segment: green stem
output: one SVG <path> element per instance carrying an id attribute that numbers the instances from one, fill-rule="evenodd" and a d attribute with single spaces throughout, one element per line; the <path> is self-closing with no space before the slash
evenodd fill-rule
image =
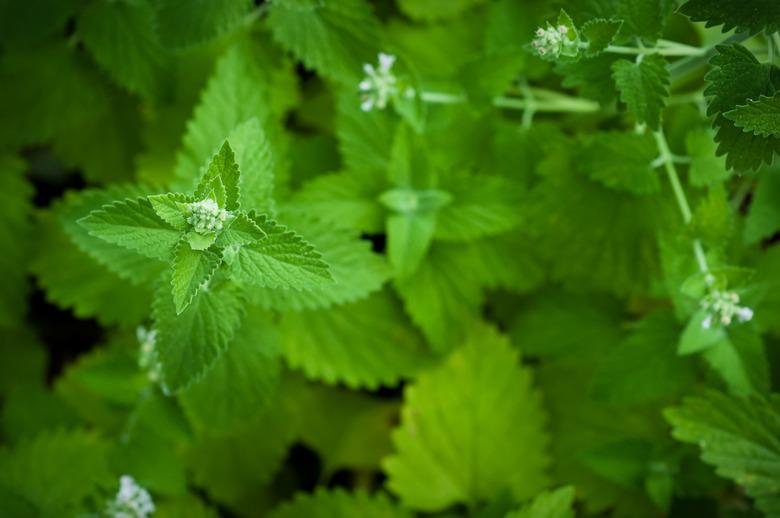
<path id="1" fill-rule="evenodd" d="M 594 101 L 572 97 L 552 92 L 528 87 L 528 93 L 532 96 L 521 98 L 502 96 L 494 97 L 492 101 L 493 107 L 518 110 L 532 110 L 537 112 L 560 113 L 592 113 L 600 110 L 599 104 Z M 419 95 L 424 102 L 434 104 L 461 104 L 467 101 L 465 95 L 440 92 L 422 91 Z"/>
<path id="2" fill-rule="evenodd" d="M 687 46 L 649 47 L 633 47 L 610 45 L 605 50 L 605 52 L 620 54 L 636 55 L 657 54 L 670 57 L 677 56 L 700 56 L 707 52 L 707 49 Z"/>
<path id="3" fill-rule="evenodd" d="M 674 161 L 674 156 L 671 152 L 662 130 L 658 130 L 654 134 L 660 155 L 663 161 L 663 165 L 665 169 L 674 193 L 677 203 L 685 223 L 688 224 L 692 221 L 692 213 L 679 178 Z"/>
<path id="4" fill-rule="evenodd" d="M 466 97 L 461 94 L 453 94 L 438 92 L 422 91 L 420 94 L 420 98 L 425 102 L 435 104 L 460 104 L 466 101 Z"/>
<path id="5" fill-rule="evenodd" d="M 690 224 L 693 218 L 691 209 L 682 186 L 675 164 L 675 158 L 670 149 L 664 135 L 663 130 L 660 129 L 654 133 L 655 138 L 662 161 L 685 224 Z M 699 268 L 702 273 L 708 273 L 709 269 L 703 247 L 699 239 L 694 239 L 693 244 L 694 254 Z"/>
<path id="6" fill-rule="evenodd" d="M 493 106 L 500 108 L 522 110 L 527 110 L 531 109 L 538 112 L 561 113 L 565 112 L 578 113 L 591 113 L 599 111 L 600 107 L 597 102 L 584 99 L 574 98 L 564 98 L 549 100 L 542 100 L 536 99 L 532 100 L 500 96 L 493 98 Z"/>

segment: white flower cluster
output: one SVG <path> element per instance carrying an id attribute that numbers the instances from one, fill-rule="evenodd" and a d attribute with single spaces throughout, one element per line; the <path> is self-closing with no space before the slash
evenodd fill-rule
<path id="1" fill-rule="evenodd" d="M 187 220 L 193 227 L 196 232 L 200 234 L 208 234 L 222 229 L 224 221 L 228 218 L 228 212 L 220 208 L 214 200 L 208 198 L 197 202 L 190 203 L 188 209 L 190 214 Z"/>
<path id="2" fill-rule="evenodd" d="M 537 29 L 532 45 L 541 57 L 548 57 L 557 58 L 562 55 L 572 56 L 576 56 L 579 50 L 579 38 L 570 39 L 569 34 L 569 29 L 566 25 L 561 25 L 554 27 L 548 24 L 547 30 L 541 27 Z"/>
<path id="3" fill-rule="evenodd" d="M 113 501 L 109 502 L 106 514 L 113 518 L 146 518 L 150 515 L 155 512 L 155 506 L 148 491 L 142 487 L 129 475 L 123 475 L 120 479 L 120 487 L 116 496 Z"/>
<path id="4" fill-rule="evenodd" d="M 701 302 L 702 307 L 708 314 L 702 322 L 702 327 L 709 330 L 715 321 L 725 326 L 730 325 L 735 319 L 740 322 L 746 322 L 751 320 L 753 316 L 753 312 L 751 308 L 739 305 L 740 298 L 738 294 L 732 291 L 728 291 L 712 290 Z"/>
<path id="5" fill-rule="evenodd" d="M 378 58 L 379 63 L 377 68 L 370 64 L 364 64 L 363 68 L 366 75 L 363 80 L 359 83 L 359 88 L 361 99 L 361 109 L 367 112 L 376 108 L 381 110 L 385 108 L 392 96 L 398 94 L 398 81 L 396 76 L 392 73 L 392 68 L 396 60 L 395 56 L 383 53 L 379 53 Z"/>

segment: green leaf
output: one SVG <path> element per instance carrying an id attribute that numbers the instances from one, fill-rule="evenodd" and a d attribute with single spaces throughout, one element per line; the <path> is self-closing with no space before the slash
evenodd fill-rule
<path id="1" fill-rule="evenodd" d="M 691 318 L 681 334 L 677 350 L 679 355 L 687 355 L 700 352 L 719 343 L 728 338 L 724 328 L 720 326 L 713 326 L 705 327 L 703 323 L 709 316 L 708 312 L 702 309 L 696 312 Z"/>
<path id="2" fill-rule="evenodd" d="M 0 62 L 0 82 L 6 86 L 0 100 L 0 110 L 3 114 L 4 123 L 0 128 L 0 141 L 10 148 L 33 144 L 50 144 L 56 158 L 69 168 L 82 169 L 85 177 L 92 182 L 101 183 L 129 180 L 132 176 L 134 155 L 141 148 L 138 134 L 140 122 L 137 108 L 133 100 L 110 86 L 104 75 L 94 67 L 84 53 L 74 52 L 66 45 L 63 37 L 59 41 L 48 44 L 37 44 L 22 51 L 4 53 Z M 51 84 L 57 84 L 59 88 L 53 89 Z"/>
<path id="3" fill-rule="evenodd" d="M 11 156 L 0 155 L 0 206 L 4 207 L 0 217 L 0 244 L 4 252 L 0 255 L 0 269 L 3 273 L 3 289 L 0 293 L 0 327 L 15 325 L 23 317 L 26 306 L 25 302 L 27 295 L 26 266 L 31 251 L 28 241 L 32 228 L 29 219 L 32 209 L 33 188 L 23 177 L 25 163 Z"/>
<path id="4" fill-rule="evenodd" d="M 716 2 L 711 0 L 689 0 L 680 7 L 680 12 L 695 21 L 704 21 L 706 27 L 723 25 L 722 32 L 728 32 L 735 28 L 737 33 L 748 31 L 753 34 L 766 30 L 767 35 L 780 30 L 780 6 L 772 0 L 753 0 L 747 3 L 736 0 L 720 0 Z"/>
<path id="5" fill-rule="evenodd" d="M 342 383 L 351 388 L 365 388 L 374 389 L 382 385 L 389 386 L 397 384 L 399 380 L 410 377 L 427 364 L 430 358 L 420 336 L 412 329 L 396 300 L 386 292 L 380 292 L 362 301 L 325 310 L 306 311 L 298 313 L 287 313 L 283 316 L 280 329 L 285 358 L 291 367 L 302 370 L 307 377 L 332 384 Z"/>
<path id="6" fill-rule="evenodd" d="M 159 218 L 148 200 L 144 198 L 139 198 L 115 202 L 104 206 L 100 209 L 92 211 L 89 215 L 78 221 L 92 235 L 113 244 L 119 245 L 148 257 L 168 261 L 172 256 L 173 250 L 182 234 Z"/>
<path id="7" fill-rule="evenodd" d="M 751 100 L 745 105 L 739 106 L 733 110 L 724 113 L 724 117 L 734 122 L 735 126 L 742 129 L 747 132 L 751 132 L 755 135 L 766 137 L 772 136 L 780 138 L 780 93 L 775 93 L 774 96 L 762 96 L 756 100 Z"/>
<path id="8" fill-rule="evenodd" d="M 396 277 L 405 279 L 414 273 L 425 256 L 432 241 L 436 226 L 436 214 L 422 214 L 397 214 L 388 216 L 386 221 L 387 229 L 387 253 L 389 261 L 394 270 Z"/>
<path id="9" fill-rule="evenodd" d="M 375 202 L 388 186 L 382 175 L 364 170 L 355 170 L 341 173 L 321 175 L 306 183 L 302 189 L 286 207 L 287 210 L 316 217 L 342 228 L 358 230 L 373 234 L 378 234 L 384 232 L 386 211 L 383 206 Z"/>
<path id="10" fill-rule="evenodd" d="M 774 153 L 780 152 L 780 139 L 772 136 L 764 137 L 745 132 L 731 121 L 725 118 L 724 113 L 729 112 L 738 106 L 745 105 L 749 100 L 758 99 L 763 95 L 772 95 L 780 85 L 780 70 L 773 65 L 760 63 L 750 51 L 738 44 L 716 46 L 717 52 L 710 60 L 711 70 L 705 77 L 708 85 L 703 94 L 709 98 L 707 115 L 714 117 L 713 125 L 718 131 L 716 139 L 719 143 L 718 155 L 727 154 L 727 167 L 734 169 L 757 169 L 763 162 L 771 163 Z"/>
<path id="11" fill-rule="evenodd" d="M 746 395 L 768 393 L 770 385 L 769 366 L 763 341 L 759 335 L 747 325 L 729 327 L 728 337 L 703 351 L 702 355 L 711 368 L 721 377 L 728 387 L 730 392 L 739 395 Z"/>
<path id="12" fill-rule="evenodd" d="M 277 392 L 281 369 L 279 339 L 270 315 L 256 310 L 249 310 L 228 349 L 205 376 L 180 394 L 180 399 L 187 415 L 197 428 L 204 433 L 220 433 L 239 428 L 269 409 Z"/>
<path id="13" fill-rule="evenodd" d="M 220 35 L 228 31 L 239 24 L 244 16 L 248 14 L 252 2 L 248 0 L 226 0 L 218 2 L 213 2 L 206 0 L 159 0 L 157 7 L 157 20 L 159 33 L 163 43 L 174 48 L 185 47 L 200 43 Z"/>
<path id="14" fill-rule="evenodd" d="M 211 160 L 206 172 L 201 179 L 195 191 L 195 197 L 199 199 L 209 198 L 212 190 L 217 191 L 217 204 L 231 212 L 240 208 L 240 198 L 239 189 L 240 175 L 233 151 L 226 140 L 219 151 Z M 224 200 L 220 200 L 222 188 L 224 191 Z"/>
<path id="15" fill-rule="evenodd" d="M 623 24 L 623 20 L 607 19 L 600 18 L 587 21 L 581 28 L 581 32 L 588 42 L 588 46 L 584 53 L 588 57 L 593 57 L 603 52 L 613 41 Z"/>
<path id="16" fill-rule="evenodd" d="M 481 108 L 489 109 L 492 105 L 492 98 L 503 94 L 516 77 L 525 57 L 522 53 L 509 51 L 501 53 L 493 53 L 472 59 L 465 63 L 458 71 L 458 78 L 470 102 L 476 104 Z"/>
<path id="17" fill-rule="evenodd" d="M 650 194 L 659 191 L 660 187 L 658 176 L 653 166 L 653 162 L 659 153 L 652 135 L 613 131 L 594 134 L 585 138 L 585 143 L 582 150 L 577 157 L 576 166 L 581 173 L 613 189 L 623 190 L 639 195 Z"/>
<path id="18" fill-rule="evenodd" d="M 573 508 L 575 496 L 575 491 L 573 486 L 567 486 L 556 490 L 543 492 L 535 496 L 533 500 L 518 511 L 507 514 L 505 518 L 574 518 L 574 512 Z"/>
<path id="19" fill-rule="evenodd" d="M 13 450 L 0 449 L 0 487 L 30 504 L 36 509 L 36 516 L 59 516 L 77 514 L 83 499 L 97 493 L 97 487 L 112 482 L 107 463 L 108 449 L 106 444 L 94 435 L 81 431 L 56 431 L 43 433 L 19 443 Z"/>
<path id="20" fill-rule="evenodd" d="M 412 514 L 393 503 L 387 496 L 381 493 L 371 495 L 361 490 L 351 493 L 339 488 L 328 490 L 320 487 L 312 494 L 298 493 L 292 501 L 281 504 L 275 511 L 270 514 L 270 518 L 296 518 L 305 516 L 311 518 L 411 518 Z"/>
<path id="21" fill-rule="evenodd" d="M 376 178 L 384 173 L 390 160 L 393 141 L 396 132 L 397 120 L 389 110 L 373 110 L 369 112 L 365 112 L 360 109 L 360 100 L 357 94 L 343 94 L 338 99 L 336 129 L 338 139 L 339 149 L 343 163 L 350 175 L 359 173 L 370 178 Z"/>
<path id="22" fill-rule="evenodd" d="M 780 400 L 775 396 L 766 399 L 757 397 L 746 399 L 711 391 L 702 396 L 686 398 L 681 406 L 666 410 L 665 415 L 673 427 L 673 436 L 681 441 L 698 445 L 701 450 L 701 459 L 714 467 L 719 475 L 732 480 L 744 488 L 747 494 L 756 501 L 756 506 L 768 516 L 780 514 L 780 494 L 777 489 L 780 478 L 780 445 L 777 439 L 780 434 Z"/>
<path id="23" fill-rule="evenodd" d="M 382 458 L 392 453 L 390 433 L 400 408 L 400 402 L 381 400 L 366 393 L 312 383 L 298 383 L 299 388 L 290 400 L 294 404 L 299 440 L 317 452 L 323 460 L 325 477 L 345 468 L 379 470 Z M 288 386 L 285 395 L 290 396 L 290 391 Z"/>
<path id="24" fill-rule="evenodd" d="M 266 288 L 255 288 L 250 293 L 252 302 L 266 308 L 282 311 L 326 308 L 338 304 L 343 304 L 357 301 L 380 289 L 390 276 L 391 272 L 384 257 L 373 252 L 369 241 L 361 239 L 356 232 L 335 228 L 327 222 L 303 217 L 296 217 L 291 220 L 306 240 L 314 245 L 328 265 L 333 281 L 301 291 Z"/>
<path id="25" fill-rule="evenodd" d="M 388 485 L 408 507 L 426 511 L 442 510 L 456 503 L 473 504 L 497 497 L 503 490 L 509 490 L 516 499 L 528 498 L 546 486 L 546 439 L 543 429 L 545 419 L 538 394 L 532 389 L 529 371 L 520 366 L 517 352 L 513 350 L 507 340 L 496 332 L 483 326 L 475 329 L 467 341 L 453 352 L 441 366 L 421 374 L 414 384 L 406 387 L 401 426 L 394 432 L 393 439 L 397 452 L 383 463 L 389 478 Z"/>
<path id="26" fill-rule="evenodd" d="M 657 312 L 643 319 L 632 334 L 627 337 L 620 345 L 606 354 L 594 377 L 591 392 L 595 398 L 616 405 L 632 405 L 675 396 L 694 383 L 696 375 L 695 366 L 691 360 L 678 357 L 676 352 L 679 329 L 671 312 Z"/>
<path id="27" fill-rule="evenodd" d="M 434 244 L 416 272 L 408 278 L 396 279 L 395 286 L 402 298 L 405 309 L 415 323 L 423 332 L 435 351 L 445 351 L 462 338 L 463 330 L 475 322 L 482 297 L 482 293 L 480 280 L 474 276 L 474 265 L 470 256 L 463 253 L 464 245 L 446 244 Z"/>
<path id="28" fill-rule="evenodd" d="M 731 174 L 726 165 L 725 158 L 717 156 L 717 144 L 712 130 L 705 130 L 694 130 L 688 133 L 685 140 L 687 154 L 691 161 L 689 167 L 688 176 L 690 184 L 697 187 L 709 186 L 727 180 Z"/>
<path id="29" fill-rule="evenodd" d="M 399 0 L 399 6 L 402 12 L 417 21 L 430 22 L 443 19 L 456 17 L 473 8 L 481 4 L 485 3 L 485 0 Z"/>
<path id="30" fill-rule="evenodd" d="M 114 185 L 106 189 L 90 189 L 68 192 L 64 197 L 63 202 L 56 205 L 55 214 L 61 225 L 72 242 L 78 249 L 87 254 L 98 263 L 120 277 L 138 285 L 147 285 L 156 279 L 165 266 L 160 261 L 137 254 L 127 253 L 127 249 L 91 235 L 88 229 L 79 224 L 79 220 L 92 212 L 118 199 L 135 198 L 153 192 L 147 187 L 128 184 L 126 185 Z"/>
<path id="31" fill-rule="evenodd" d="M 176 158 L 174 191 L 189 192 L 194 189 L 203 173 L 201 169 L 219 150 L 227 138 L 236 151 L 236 158 L 242 173 L 242 193 L 247 208 L 265 209 L 268 202 L 265 198 L 271 187 L 267 184 L 268 168 L 273 166 L 272 160 L 265 161 L 269 152 L 262 141 L 254 141 L 259 132 L 250 127 L 258 123 L 263 129 L 270 125 L 270 120 L 279 108 L 274 102 L 272 89 L 279 66 L 266 56 L 267 52 L 263 47 L 240 41 L 228 48 L 217 61 L 213 75 L 207 84 L 190 120 L 182 142 L 182 147 Z M 254 117 L 259 122 L 251 122 Z"/>
<path id="32" fill-rule="evenodd" d="M 569 88 L 579 88 L 582 96 L 598 101 L 601 105 L 609 105 L 618 95 L 613 77 L 612 65 L 619 59 L 615 54 L 604 53 L 594 57 L 587 57 L 575 62 L 566 63 L 562 61 L 556 65 L 555 71 L 564 76 L 562 86 Z"/>
<path id="33" fill-rule="evenodd" d="M 176 193 L 166 193 L 162 194 L 152 195 L 147 198 L 151 204 L 157 216 L 177 230 L 182 231 L 189 229 L 189 224 L 187 220 L 188 213 L 186 205 L 196 200 L 192 197 L 187 195 Z"/>
<path id="34" fill-rule="evenodd" d="M 452 201 L 438 211 L 434 238 L 448 241 L 470 241 L 478 238 L 502 234 L 518 226 L 523 219 L 519 209 L 522 205 L 525 193 L 521 185 L 503 177 L 488 175 L 453 174 L 442 177 L 440 187 L 450 194 Z"/>
<path id="35" fill-rule="evenodd" d="M 661 36 L 665 27 L 667 18 L 672 12 L 675 4 L 666 0 L 619 0 L 604 4 L 611 11 L 609 15 L 624 22 L 621 28 L 619 38 L 628 40 L 638 37 L 653 42 Z"/>
<path id="36" fill-rule="evenodd" d="M 209 250 L 193 250 L 186 240 L 181 240 L 178 245 L 174 254 L 171 284 L 174 303 L 177 315 L 181 314 L 190 304 L 195 296 L 203 289 L 208 289 L 208 284 L 221 262 L 221 256 Z"/>
<path id="37" fill-rule="evenodd" d="M 169 283 L 163 282 L 156 294 L 152 310 L 156 333 L 155 350 L 162 367 L 162 383 L 167 392 L 177 392 L 203 377 L 227 349 L 241 321 L 243 314 L 243 302 L 240 289 L 231 283 L 215 278 L 210 284 L 208 290 L 202 291 L 182 313 L 177 314 Z"/>
<path id="38" fill-rule="evenodd" d="M 27 48 L 57 34 L 63 30 L 68 18 L 76 13 L 78 4 L 75 0 L 32 0 L 22 3 L 5 0 L 0 3 L 0 40 L 5 48 Z"/>
<path id="39" fill-rule="evenodd" d="M 254 220 L 268 236 L 256 243 L 240 247 L 234 261 L 230 266 L 230 275 L 239 283 L 269 288 L 287 288 L 299 290 L 311 289 L 333 281 L 328 265 L 323 261 L 319 252 L 299 235 L 261 216 Z"/>
<path id="40" fill-rule="evenodd" d="M 531 356 L 543 358 L 565 357 L 575 355 L 581 350 L 585 350 L 592 344 L 617 344 L 623 335 L 621 331 L 621 315 L 614 303 L 609 299 L 548 289 L 536 294 L 523 305 L 510 324 L 509 333 L 515 343 L 522 344 L 522 351 Z M 572 333 L 571 329 L 576 329 L 577 333 Z"/>
<path id="41" fill-rule="evenodd" d="M 218 247 L 226 247 L 246 245 L 256 243 L 268 235 L 248 216 L 244 212 L 239 212 L 229 222 L 227 226 L 218 234 L 215 242 Z"/>
<path id="42" fill-rule="evenodd" d="M 92 54 L 97 62 L 120 84 L 132 92 L 151 98 L 161 93 L 168 57 L 158 41 L 156 31 L 155 6 L 147 0 L 131 2 L 99 2 L 88 5 L 81 14 L 78 23 L 78 33 L 82 38 L 86 47 Z"/>
<path id="43" fill-rule="evenodd" d="M 622 102 L 626 103 L 629 109 L 634 115 L 638 123 L 646 123 L 652 130 L 657 130 L 660 124 L 661 112 L 665 106 L 668 95 L 669 75 L 665 58 L 657 54 L 645 55 L 641 61 L 637 62 L 622 59 L 614 62 L 612 66 L 613 76 Z"/>
<path id="44" fill-rule="evenodd" d="M 780 195 L 780 175 L 774 174 L 765 174 L 760 177 L 753 193 L 745 224 L 743 237 L 746 244 L 754 244 L 764 239 L 769 238 L 780 229 L 780 208 L 777 203 Z"/>
<path id="45" fill-rule="evenodd" d="M 314 69 L 325 77 L 348 84 L 357 85 L 364 63 L 374 63 L 379 49 L 379 24 L 369 3 L 364 0 L 344 0 L 337 2 L 313 2 L 309 0 L 284 0 L 273 3 L 269 15 L 269 23 L 275 40 L 284 48 L 290 51 L 310 69 Z"/>
<path id="46" fill-rule="evenodd" d="M 672 206 L 655 196 L 637 196 L 605 188 L 573 171 L 577 166 L 574 158 L 566 156 L 569 151 L 562 148 L 549 156 L 539 168 L 545 176 L 529 197 L 530 220 L 534 221 L 533 234 L 538 240 L 537 250 L 550 262 L 552 278 L 562 282 L 567 286 L 581 290 L 586 286 L 619 294 L 641 291 L 647 287 L 648 280 L 658 273 L 660 267 L 657 255 L 657 228 L 675 214 L 671 212 Z"/>
<path id="47" fill-rule="evenodd" d="M 274 405 L 270 410 L 255 413 L 252 420 L 237 428 L 221 433 L 209 433 L 205 429 L 185 451 L 192 482 L 206 492 L 212 500 L 226 505 L 236 512 L 248 509 L 267 515 L 270 504 L 267 486 L 281 466 L 293 437 L 294 424 L 290 420 L 290 414 L 278 405 Z"/>
<path id="48" fill-rule="evenodd" d="M 235 159 L 240 170 L 240 184 L 241 202 L 246 210 L 256 210 L 260 212 L 274 212 L 273 192 L 274 186 L 274 171 L 276 164 L 270 143 L 258 119 L 254 117 L 237 126 L 230 134 L 227 139 L 235 153 Z"/>
<path id="49" fill-rule="evenodd" d="M 138 325 L 148 314 L 152 291 L 148 285 L 138 285 L 117 275 L 78 248 L 69 237 L 56 217 L 60 211 L 64 214 L 69 210 L 60 203 L 54 206 L 55 213 L 48 212 L 41 215 L 37 231 L 37 253 L 30 266 L 39 284 L 45 291 L 47 300 L 63 308 L 70 308 L 78 318 L 95 318 L 104 325 L 120 324 L 126 326 Z M 113 245 L 108 245 L 119 249 L 118 257 L 132 257 L 148 260 Z M 155 264 L 154 277 L 158 276 L 163 264 L 152 260 Z M 123 304 L 117 304 L 117 294 L 121 294 Z M 87 234 L 88 239 L 104 242 Z M 78 229 L 86 234 L 84 228 Z M 69 221 L 76 226 L 73 219 Z M 150 272 L 144 265 L 145 271 Z"/>

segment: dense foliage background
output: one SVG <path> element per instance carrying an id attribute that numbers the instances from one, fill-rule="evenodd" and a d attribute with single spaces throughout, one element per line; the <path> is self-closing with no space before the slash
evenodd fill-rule
<path id="1" fill-rule="evenodd" d="M 780 5 L 774 0 L 575 0 L 563 3 L 540 0 L 0 0 L 0 409 L 0 516 L 148 516 L 197 518 L 204 516 L 343 517 L 436 516 L 521 517 L 780 516 L 780 400 L 776 397 L 780 299 L 780 169 L 772 164 L 780 142 Z"/>

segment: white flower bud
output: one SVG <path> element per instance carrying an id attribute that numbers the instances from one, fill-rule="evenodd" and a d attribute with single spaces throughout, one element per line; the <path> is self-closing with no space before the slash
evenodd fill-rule
<path id="1" fill-rule="evenodd" d="M 190 203 L 188 207 L 190 214 L 187 220 L 193 227 L 196 232 L 200 234 L 206 234 L 223 229 L 223 223 L 227 218 L 228 214 L 225 210 L 220 208 L 214 200 L 208 198 L 197 202 Z"/>

